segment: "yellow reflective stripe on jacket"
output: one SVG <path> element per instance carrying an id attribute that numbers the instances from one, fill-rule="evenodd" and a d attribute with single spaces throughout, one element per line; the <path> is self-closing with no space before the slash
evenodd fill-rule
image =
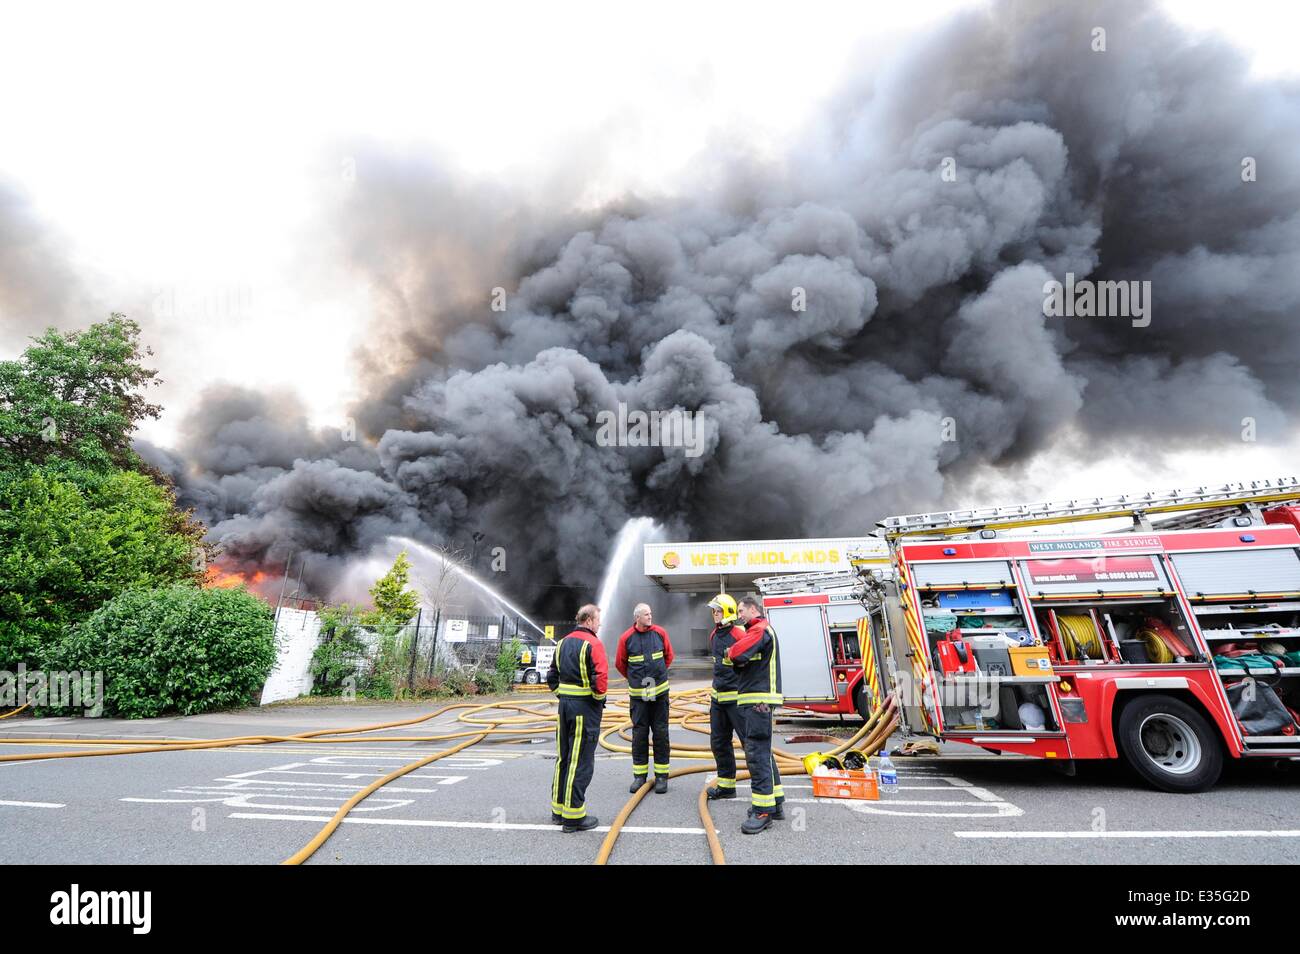
<path id="1" fill-rule="evenodd" d="M 736 703 L 739 690 L 734 690 L 719 692 L 715 689 L 711 689 L 711 698 L 720 703 Z"/>
<path id="2" fill-rule="evenodd" d="M 627 661 L 632 662 L 639 662 L 644 661 L 645 658 L 644 655 L 630 655 L 627 657 Z"/>
<path id="3" fill-rule="evenodd" d="M 782 694 L 766 692 L 758 693 L 742 693 L 738 695 L 736 700 L 739 705 L 759 704 L 762 703 L 778 705 L 782 704 L 783 700 Z"/>
<path id="4" fill-rule="evenodd" d="M 590 680 L 587 674 L 585 663 L 590 644 L 584 639 L 580 650 L 579 665 L 579 670 L 581 675 L 583 687 L 590 692 L 591 688 L 590 684 Z"/>
<path id="5" fill-rule="evenodd" d="M 664 654 L 663 652 L 654 652 L 651 656 L 652 659 L 659 659 L 663 658 Z"/>
<path id="6" fill-rule="evenodd" d="M 670 682 L 665 682 L 654 686 L 635 689 L 629 689 L 629 693 L 632 698 L 646 700 L 650 700 L 656 698 L 669 690 L 670 686 Z"/>
<path id="7" fill-rule="evenodd" d="M 593 696 L 593 692 L 588 688 L 574 684 L 560 683 L 556 691 L 556 695 L 579 697 L 589 697 Z"/>

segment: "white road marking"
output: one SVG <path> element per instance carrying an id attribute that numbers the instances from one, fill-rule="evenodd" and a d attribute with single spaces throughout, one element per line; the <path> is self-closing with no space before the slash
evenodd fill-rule
<path id="1" fill-rule="evenodd" d="M 437 750 L 426 747 L 411 747 L 408 743 L 406 748 L 396 744 L 381 750 L 341 749 L 331 747 L 327 750 L 336 755 L 351 755 L 359 757 L 380 758 L 397 758 L 412 761 L 426 756 Z M 282 757 L 286 755 L 309 756 L 319 756 L 324 749 L 323 745 L 308 747 L 291 748 L 294 743 L 269 743 L 260 745 L 246 745 L 210 750 L 212 751 L 234 753 L 259 753 Z M 493 755 L 505 760 L 520 758 L 518 754 L 493 749 Z M 402 756 L 393 755 L 394 751 L 407 754 Z M 441 761 L 451 762 L 454 757 L 449 757 Z"/>
<path id="2" fill-rule="evenodd" d="M 786 798 L 787 803 L 801 803 L 840 804 L 849 810 L 862 814 L 914 817 L 987 818 L 1012 818 L 1024 815 L 1023 809 L 1000 798 L 990 791 L 955 776 L 937 775 L 926 777 L 911 775 L 914 781 L 940 781 L 947 784 L 935 786 L 881 786 L 881 798 L 876 801 L 818 798 Z M 893 792 L 919 790 L 968 794 L 975 800 L 915 799 L 900 799 L 893 796 Z M 966 811 L 898 810 L 893 806 L 902 806 L 910 809 L 931 806 L 942 809 L 965 807 Z"/>
<path id="3" fill-rule="evenodd" d="M 949 807 L 980 807 L 966 800 L 935 800 L 913 799 L 896 799 L 883 794 L 878 804 L 903 805 L 909 806 L 930 805 Z M 856 808 L 867 805 L 866 801 L 855 799 L 821 798 L 788 798 L 784 800 L 789 803 L 816 803 L 820 804 L 839 803 L 848 803 L 849 807 Z"/>
<path id="4" fill-rule="evenodd" d="M 986 789 L 974 786 L 964 789 L 981 801 L 994 802 L 1002 802 L 1000 798 Z"/>
<path id="5" fill-rule="evenodd" d="M 316 812 L 333 808 L 335 804 L 323 805 L 319 803 L 326 802 L 342 804 L 351 796 L 335 795 L 291 795 L 266 792 L 245 793 L 232 796 L 224 795 L 209 797 L 200 793 L 191 793 L 180 790 L 169 790 L 179 794 L 187 794 L 192 797 L 175 799 L 126 797 L 119 800 L 124 802 L 154 804 L 218 803 L 233 808 L 272 809 Z M 374 794 L 352 810 L 356 812 L 377 812 L 406 807 L 414 803 L 413 799 L 390 799 Z M 280 803 L 280 800 L 296 800 L 311 801 L 317 803 L 303 806 Z"/>
<path id="6" fill-rule="evenodd" d="M 289 791 L 302 788 L 324 790 L 342 790 L 350 793 L 358 790 L 356 786 L 340 784 L 304 782 L 286 780 L 236 779 L 221 778 L 214 781 L 221 784 L 184 786 L 186 790 L 210 790 L 214 791 L 243 789 L 259 786 L 264 790 L 274 790 L 285 789 Z M 414 788 L 391 784 L 383 788 L 384 793 L 435 793 L 440 790 L 436 788 Z M 465 780 L 468 776 L 449 776 L 438 785 L 452 784 Z"/>
<path id="7" fill-rule="evenodd" d="M 343 819 L 343 824 L 371 824 L 405 826 L 474 829 L 502 831 L 520 831 L 525 830 L 562 832 L 561 825 L 552 824 L 503 823 L 452 821 L 421 819 L 356 818 L 349 816 Z M 622 833 L 705 835 L 705 829 L 699 828 L 623 826 Z M 308 816 L 249 813 L 232 813 L 227 817 L 243 819 L 326 822 L 331 821 L 330 816 L 312 817 Z M 592 831 L 608 832 L 611 826 L 599 826 Z"/>
<path id="8" fill-rule="evenodd" d="M 1083 839 L 1188 838 L 1289 838 L 1300 837 L 1300 830 L 1209 830 L 1089 831 L 1015 831 L 1007 832 L 957 831 L 953 833 L 957 838 L 980 839 Z"/>
<path id="9" fill-rule="evenodd" d="M 291 762 L 281 766 L 275 766 L 271 768 L 256 768 L 249 772 L 236 772 L 226 776 L 225 779 L 249 779 L 261 775 L 307 775 L 333 777 L 337 779 L 381 779 L 388 772 L 301 772 L 297 769 L 310 767 L 312 762 Z M 442 775 L 432 772 L 413 772 L 403 776 L 403 779 L 421 779 L 427 781 L 437 781 L 437 785 L 452 785 L 468 779 L 469 775 Z M 286 785 L 328 785 L 330 782 L 299 782 L 275 779 Z M 330 788 L 348 788 L 355 789 L 356 785 L 337 785 Z"/>
<path id="10" fill-rule="evenodd" d="M 948 786 L 909 786 L 901 785 L 899 786 L 893 786 L 891 790 L 908 791 L 952 791 Z M 783 781 L 783 788 L 788 789 L 792 789 L 811 790 L 813 786 L 810 784 L 792 783 Z M 743 780 L 736 783 L 738 788 L 750 788 L 752 784 Z M 996 800 L 995 796 L 992 800 Z"/>
<path id="11" fill-rule="evenodd" d="M 963 812 L 897 811 L 882 807 L 877 803 L 860 802 L 852 805 L 850 810 L 865 814 L 923 817 L 974 818 L 1007 818 L 1018 817 L 1024 814 L 1023 810 L 1009 803 L 978 803 L 996 808 L 995 812 Z"/>
<path id="12" fill-rule="evenodd" d="M 0 806 L 19 807 L 39 808 L 58 809 L 67 807 L 66 804 L 56 803 L 0 800 Z"/>
<path id="13" fill-rule="evenodd" d="M 392 755 L 366 756 L 334 755 L 318 757 L 312 760 L 312 764 L 343 766 L 356 762 L 387 762 L 408 763 L 414 760 L 410 757 Z M 439 761 L 446 767 L 462 770 L 483 770 L 501 765 L 501 760 L 488 758 L 449 756 Z"/>
<path id="14" fill-rule="evenodd" d="M 322 781 L 295 781 L 281 776 L 322 776 L 361 783 L 388 774 L 392 763 L 409 764 L 413 759 L 396 756 L 345 756 L 335 753 L 307 761 L 286 763 L 278 766 L 223 776 L 208 784 L 187 785 L 164 790 L 163 797 L 124 797 L 119 801 L 144 804 L 220 804 L 230 808 L 260 809 L 312 813 L 331 812 L 359 790 L 361 785 Z M 410 794 L 437 794 L 439 788 L 398 785 L 386 786 L 382 794 L 375 794 L 353 810 L 359 813 L 389 811 L 409 807 L 415 800 L 395 796 Z M 414 780 L 432 781 L 436 786 L 453 785 L 467 780 L 470 776 L 417 772 L 403 776 L 403 782 Z M 468 757 L 459 760 L 464 770 L 481 770 L 502 764 L 500 760 Z M 313 770 L 316 766 L 353 769 L 373 767 L 378 771 L 331 771 Z"/>
<path id="15" fill-rule="evenodd" d="M 298 769 L 310 767 L 312 763 L 298 762 L 270 768 L 240 773 L 232 773 L 224 778 L 229 779 L 249 779 L 257 776 L 276 775 L 294 775 L 335 777 L 353 780 L 359 780 L 367 778 L 380 778 L 390 772 L 344 772 L 302 771 Z M 406 774 L 403 778 L 410 779 L 435 780 L 442 785 L 455 784 L 469 777 L 461 775 L 447 775 L 436 773 L 419 772 Z M 286 780 L 284 784 L 296 784 Z"/>

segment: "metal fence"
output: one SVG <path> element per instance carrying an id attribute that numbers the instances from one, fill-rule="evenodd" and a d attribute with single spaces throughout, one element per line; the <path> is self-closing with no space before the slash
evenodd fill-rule
<path id="1" fill-rule="evenodd" d="M 334 653 L 334 658 L 366 679 L 381 676 L 396 688 L 417 688 L 421 680 L 452 672 L 470 675 L 494 671 L 501 652 L 517 638 L 521 644 L 537 644 L 544 637 L 520 618 L 509 616 L 485 617 L 438 611 L 428 613 L 422 610 L 416 619 L 406 625 L 387 630 L 362 625 L 356 620 L 345 620 L 331 632 L 322 633 L 322 646 L 334 639 L 347 639 L 347 648 Z"/>

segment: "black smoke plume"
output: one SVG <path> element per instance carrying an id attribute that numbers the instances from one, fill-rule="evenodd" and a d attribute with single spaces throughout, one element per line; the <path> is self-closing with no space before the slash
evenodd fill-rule
<path id="1" fill-rule="evenodd" d="M 629 516 L 647 515 L 694 539 L 866 533 L 883 514 L 957 504 L 964 482 L 991 471 L 1008 473 L 1067 435 L 1097 454 L 1230 445 L 1252 417 L 1262 440 L 1284 440 L 1297 396 L 1300 337 L 1292 328 L 1300 298 L 1300 98 L 1292 85 L 1251 80 L 1245 58 L 1221 42 L 1190 37 L 1147 3 L 1004 4 L 960 16 L 894 64 L 848 86 L 777 164 L 728 155 L 701 168 L 695 195 L 628 199 L 593 214 L 524 212 L 505 195 L 466 187 L 423 164 L 363 153 L 355 193 L 342 220 L 348 264 L 367 278 L 381 306 L 361 368 L 368 398 L 355 410 L 357 434 L 310 431 L 291 398 L 215 388 L 194 413 L 176 452 L 142 449 L 174 476 L 231 560 L 260 563 L 310 551 L 322 586 L 345 560 L 392 533 L 465 546 L 475 531 L 508 550 L 507 587 L 538 607 L 548 601 L 527 582 L 596 583 L 611 540 Z M 1044 283 L 1066 277 L 1152 282 L 1152 323 L 1143 329 L 1124 318 L 1045 318 Z M 599 447 L 596 415 L 623 402 L 630 408 L 693 411 L 705 422 L 705 453 L 691 458 L 681 447 Z M 496 287 L 505 290 L 505 310 L 490 309 Z M 806 311 L 791 311 L 797 288 L 806 294 Z M 1248 157 L 1257 181 L 1242 180 Z"/>

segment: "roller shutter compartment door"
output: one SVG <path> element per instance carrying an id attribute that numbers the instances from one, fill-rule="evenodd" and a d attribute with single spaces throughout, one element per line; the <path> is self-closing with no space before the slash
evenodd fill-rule
<path id="1" fill-rule="evenodd" d="M 956 563 L 919 563 L 910 565 L 914 585 L 918 587 L 949 587 L 966 585 L 983 588 L 988 587 L 1002 588 L 1014 582 L 1009 563 L 1005 561 L 972 561 Z"/>
<path id="2" fill-rule="evenodd" d="M 825 624 L 822 605 L 773 607 L 768 610 L 768 616 L 778 640 L 783 695 L 788 700 L 827 702 L 835 702 L 836 698 L 828 631 Z"/>
<path id="3" fill-rule="evenodd" d="M 1172 556 L 1172 562 L 1186 593 L 1191 597 L 1250 593 L 1283 593 L 1300 592 L 1300 558 L 1294 548 L 1246 549 L 1176 554 Z"/>

